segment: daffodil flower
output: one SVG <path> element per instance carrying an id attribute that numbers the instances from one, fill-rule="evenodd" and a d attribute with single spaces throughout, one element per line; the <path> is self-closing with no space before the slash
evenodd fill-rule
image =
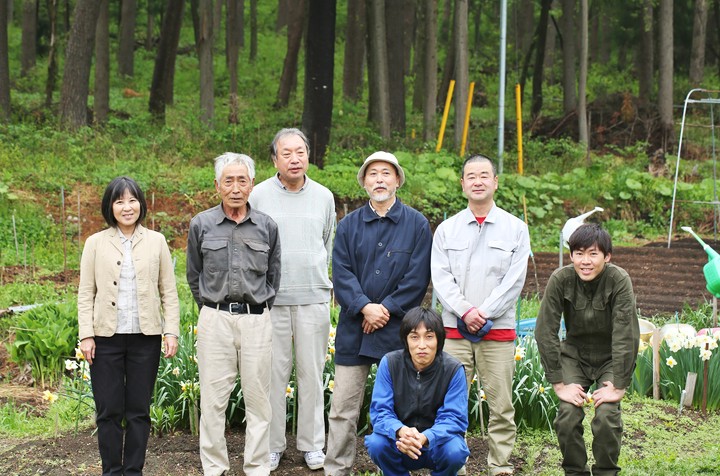
<path id="1" fill-rule="evenodd" d="M 180 375 L 180 371 L 179 367 L 176 366 L 172 371 L 173 375 L 177 377 L 178 376 Z"/>
<path id="2" fill-rule="evenodd" d="M 74 371 L 78 368 L 78 364 L 77 361 L 70 359 L 66 359 L 65 362 L 65 366 L 66 370 L 70 371 Z"/>
<path id="3" fill-rule="evenodd" d="M 545 393 L 545 387 L 541 385 L 540 385 L 538 390 L 540 394 Z"/>
<path id="4" fill-rule="evenodd" d="M 58 395 L 57 395 L 53 393 L 48 390 L 45 390 L 42 398 L 52 404 L 53 403 L 58 399 Z"/>
<path id="5" fill-rule="evenodd" d="M 700 351 L 700 358 L 704 361 L 709 361 L 712 355 L 712 351 L 711 351 L 707 349 L 703 349 L 701 350 Z"/>
<path id="6" fill-rule="evenodd" d="M 334 388 L 335 384 L 334 380 L 330 380 L 328 383 L 328 388 L 331 393 L 334 392 Z"/>
<path id="7" fill-rule="evenodd" d="M 79 361 L 84 360 L 84 355 L 78 346 L 75 350 L 75 359 Z"/>
<path id="8" fill-rule="evenodd" d="M 480 389 L 480 393 L 479 395 L 482 400 L 487 400 L 486 395 L 483 389 Z"/>
<path id="9" fill-rule="evenodd" d="M 286 388 L 286 398 L 292 398 L 294 394 L 294 388 L 288 385 Z"/>
<path id="10" fill-rule="evenodd" d="M 666 359 L 666 365 L 671 368 L 673 368 L 676 364 L 677 366 L 677 361 L 671 356 Z"/>

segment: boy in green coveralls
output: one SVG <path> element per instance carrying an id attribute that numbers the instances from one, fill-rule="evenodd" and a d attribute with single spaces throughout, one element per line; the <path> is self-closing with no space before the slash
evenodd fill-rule
<path id="1" fill-rule="evenodd" d="M 566 475 L 616 475 L 620 470 L 618 463 L 623 429 L 621 415 L 620 401 L 631 381 L 639 344 L 639 328 L 631 280 L 625 270 L 610 263 L 612 244 L 610 235 L 597 224 L 583 224 L 570 236 L 569 245 L 572 264 L 556 270 L 548 282 L 537 319 L 535 335 L 545 373 L 560 401 L 557 415 L 554 424 L 563 458 L 562 466 Z M 595 413 L 591 426 L 593 434 L 592 450 L 595 460 L 591 472 L 587 464 L 587 454 L 583 437 L 584 406 L 585 402 L 594 403 Z M 564 317 L 567 338 L 561 342 L 558 336 L 560 321 Z M 587 391 L 595 383 L 598 389 L 591 393 Z"/>

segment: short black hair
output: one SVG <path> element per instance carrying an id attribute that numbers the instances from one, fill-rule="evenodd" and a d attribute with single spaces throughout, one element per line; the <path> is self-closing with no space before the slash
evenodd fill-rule
<path id="1" fill-rule="evenodd" d="M 305 134 L 300 130 L 296 128 L 284 128 L 277 132 L 270 146 L 270 153 L 272 161 L 276 160 L 277 150 L 277 145 L 279 141 L 283 138 L 288 136 L 292 136 L 296 135 L 302 139 L 305 145 L 307 154 L 310 155 L 310 146 L 309 141 Z"/>
<path id="2" fill-rule="evenodd" d="M 143 191 L 137 183 L 132 178 L 125 176 L 121 176 L 112 180 L 106 188 L 101 203 L 101 212 L 107 224 L 111 227 L 116 227 L 117 223 L 113 211 L 113 203 L 128 191 L 134 197 L 140 202 L 140 215 L 138 221 L 139 224 L 143 221 L 147 213 L 147 205 Z"/>
<path id="3" fill-rule="evenodd" d="M 424 324 L 426 329 L 434 333 L 438 342 L 437 353 L 442 352 L 446 336 L 443 321 L 435 310 L 419 306 L 411 309 L 407 312 L 402 321 L 400 327 L 400 336 L 406 351 L 409 351 L 407 340 L 410 333 L 417 329 L 420 324 Z"/>
<path id="4" fill-rule="evenodd" d="M 497 169 L 495 163 L 489 158 L 481 154 L 476 154 L 469 157 L 463 162 L 461 170 L 461 178 L 464 178 L 464 172 L 465 168 L 468 163 L 477 162 L 489 162 L 492 168 L 493 176 L 497 176 Z"/>
<path id="5" fill-rule="evenodd" d="M 598 224 L 592 223 L 584 223 L 571 234 L 568 243 L 571 255 L 576 250 L 588 249 L 594 245 L 606 256 L 612 253 L 612 240 L 610 234 Z"/>

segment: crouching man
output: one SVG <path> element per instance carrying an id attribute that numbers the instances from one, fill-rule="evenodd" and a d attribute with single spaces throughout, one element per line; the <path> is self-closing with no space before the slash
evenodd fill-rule
<path id="1" fill-rule="evenodd" d="M 415 306 L 406 314 L 401 323 L 400 335 L 405 348 L 387 354 L 379 364 L 370 407 L 370 417 L 374 432 L 365 437 L 365 444 L 371 458 L 386 476 L 408 475 L 412 471 L 423 468 L 431 469 L 433 475 L 456 475 L 470 453 L 463 436 L 468 426 L 467 387 L 463 365 L 459 361 L 443 351 L 445 332 L 442 320 L 435 311 Z"/>

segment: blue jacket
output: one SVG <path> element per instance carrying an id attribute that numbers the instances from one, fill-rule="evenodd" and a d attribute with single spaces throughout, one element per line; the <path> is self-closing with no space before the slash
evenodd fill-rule
<path id="1" fill-rule="evenodd" d="M 344 217 L 338 224 L 332 256 L 333 283 L 336 299 L 341 307 L 335 342 L 336 351 L 335 362 L 341 365 L 361 365 L 377 363 L 387 352 L 403 348 L 399 333 L 400 323 L 406 312 L 410 309 L 421 304 L 426 293 L 430 278 L 430 258 L 432 237 L 428 221 L 422 214 L 397 200 L 385 217 L 377 216 L 368 203 Z M 382 304 L 392 315 L 384 327 L 370 334 L 363 334 L 361 309 L 368 303 Z"/>
<path id="2" fill-rule="evenodd" d="M 428 438 L 428 448 L 432 449 L 454 436 L 463 435 L 468 426 L 468 393 L 464 369 L 460 362 L 445 352 L 440 352 L 428 368 L 420 372 L 415 370 L 407 351 L 403 350 L 390 353 L 383 358 L 378 368 L 370 408 L 370 416 L 374 432 L 395 440 L 397 431 L 403 426 L 415 427 Z"/>

